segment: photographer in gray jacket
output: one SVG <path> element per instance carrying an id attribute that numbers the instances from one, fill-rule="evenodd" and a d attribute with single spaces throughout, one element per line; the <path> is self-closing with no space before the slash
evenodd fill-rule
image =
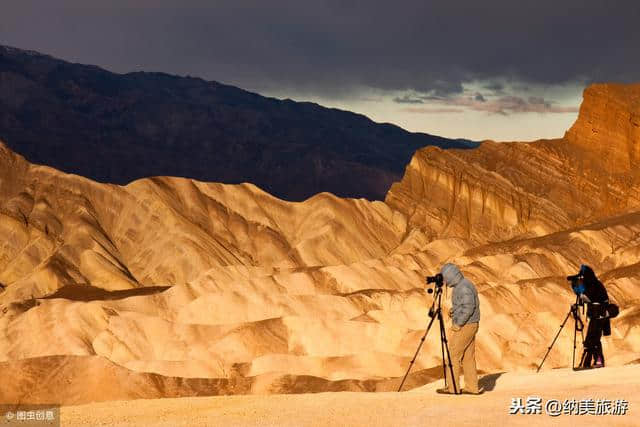
<path id="1" fill-rule="evenodd" d="M 442 267 L 441 271 L 445 284 L 452 289 L 452 307 L 450 313 L 452 325 L 448 341 L 456 387 L 458 391 L 464 394 L 482 394 L 479 389 L 475 356 L 475 338 L 478 331 L 480 316 L 479 300 L 477 291 L 473 283 L 464 277 L 456 265 L 448 263 Z M 436 390 L 439 394 L 455 394 L 449 368 L 446 372 L 447 378 L 446 383 L 448 387 Z M 465 380 L 465 389 L 461 389 L 459 380 L 461 366 Z"/>

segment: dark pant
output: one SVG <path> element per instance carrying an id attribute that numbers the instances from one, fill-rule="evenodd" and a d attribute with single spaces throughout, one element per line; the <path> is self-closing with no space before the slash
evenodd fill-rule
<path id="1" fill-rule="evenodd" d="M 599 357 L 604 365 L 604 357 L 602 349 L 601 339 L 604 325 L 605 319 L 591 318 L 588 325 L 587 334 L 584 343 L 584 351 L 581 366 L 584 367 L 590 367 L 592 362 L 596 362 Z"/>

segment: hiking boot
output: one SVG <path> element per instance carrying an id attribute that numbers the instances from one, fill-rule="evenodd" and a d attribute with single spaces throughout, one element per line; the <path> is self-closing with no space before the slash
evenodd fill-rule
<path id="1" fill-rule="evenodd" d="M 598 357 L 598 358 L 595 363 L 594 363 L 592 367 L 595 368 L 599 368 L 604 367 L 604 362 L 602 357 Z"/>

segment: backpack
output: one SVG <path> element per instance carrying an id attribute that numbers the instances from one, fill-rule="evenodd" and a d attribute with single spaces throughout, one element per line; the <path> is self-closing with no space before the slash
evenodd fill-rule
<path id="1" fill-rule="evenodd" d="M 619 306 L 613 303 L 608 303 L 605 310 L 606 316 L 606 318 L 615 318 L 619 313 Z"/>

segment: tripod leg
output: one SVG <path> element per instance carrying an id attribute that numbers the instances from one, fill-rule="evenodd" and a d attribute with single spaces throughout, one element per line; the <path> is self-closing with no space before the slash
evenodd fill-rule
<path id="1" fill-rule="evenodd" d="M 578 322 L 574 321 L 573 330 L 573 358 L 571 361 L 571 367 L 575 372 L 576 366 L 576 337 L 578 334 Z M 584 360 L 584 354 L 583 352 L 582 357 Z"/>
<path id="2" fill-rule="evenodd" d="M 458 389 L 454 375 L 453 367 L 449 348 L 447 340 L 444 322 L 441 311 L 438 312 L 438 317 L 440 325 L 441 335 L 441 340 L 443 345 L 446 349 L 446 353 L 450 372 L 454 390 L 454 394 L 458 394 Z M 445 371 L 445 383 L 446 381 L 446 369 Z M 443 366 L 445 362 L 443 357 Z"/>
<path id="3" fill-rule="evenodd" d="M 440 324 L 440 337 L 441 349 L 441 353 L 443 372 L 443 376 L 445 383 L 445 388 L 448 386 L 447 381 L 446 371 L 445 354 L 445 346 L 446 338 L 445 336 L 443 340 L 443 335 L 442 324 Z"/>
<path id="4" fill-rule="evenodd" d="M 589 331 L 587 331 L 587 335 L 586 340 L 584 334 L 584 325 L 581 321 L 581 327 L 580 329 L 583 347 L 583 352 L 581 358 L 580 365 L 579 363 L 579 368 L 586 368 L 591 366 L 592 362 L 596 362 L 595 361 L 597 357 L 594 352 L 594 350 L 589 339 Z M 591 323 L 589 321 L 589 326 Z"/>
<path id="5" fill-rule="evenodd" d="M 547 351 L 542 361 L 538 367 L 536 372 L 539 372 L 547 357 L 556 341 L 559 336 L 569 317 L 572 313 L 572 309 L 570 309 L 570 310 L 562 323 L 559 330 L 558 331 Z"/>
<path id="6" fill-rule="evenodd" d="M 435 314 L 431 319 L 426 330 L 424 335 L 423 335 L 419 344 L 412 360 L 411 361 L 409 366 L 399 387 L 398 392 L 400 392 L 412 367 L 426 338 L 427 335 L 435 319 Z"/>
<path id="7" fill-rule="evenodd" d="M 583 349 L 583 352 L 581 358 L 580 363 L 578 368 L 574 368 L 574 370 L 581 368 L 584 368 L 587 361 L 587 358 L 590 358 L 590 354 L 588 349 Z"/>

